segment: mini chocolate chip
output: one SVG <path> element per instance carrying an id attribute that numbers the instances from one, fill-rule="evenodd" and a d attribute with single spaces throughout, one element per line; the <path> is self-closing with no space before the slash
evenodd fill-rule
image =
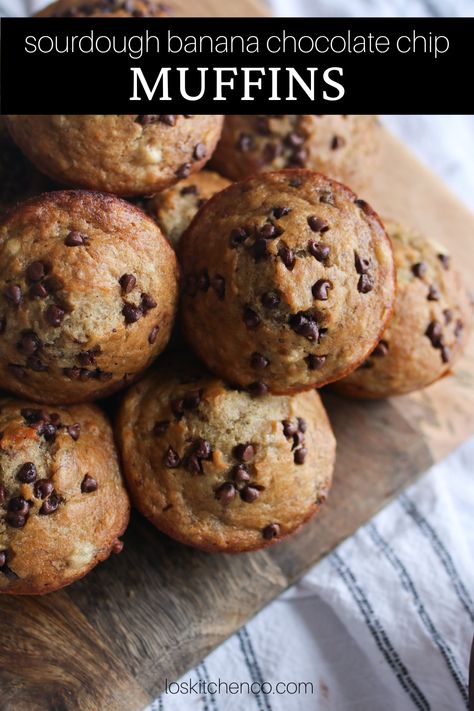
<path id="1" fill-rule="evenodd" d="M 271 132 L 269 120 L 267 116 L 258 116 L 255 121 L 255 128 L 257 132 L 261 135 L 270 135 Z"/>
<path id="2" fill-rule="evenodd" d="M 239 461 L 244 463 L 250 461 L 255 455 L 255 450 L 254 446 L 250 443 L 244 443 L 236 445 L 233 449 L 233 456 Z"/>
<path id="3" fill-rule="evenodd" d="M 112 546 L 112 552 L 115 554 L 120 554 L 122 551 L 124 547 L 124 542 L 118 539 L 116 540 L 115 540 Z"/>
<path id="4" fill-rule="evenodd" d="M 238 138 L 236 145 L 236 149 L 242 152 L 246 152 L 254 148 L 254 144 L 253 137 L 249 134 L 241 133 Z"/>
<path id="5" fill-rule="evenodd" d="M 282 229 L 276 226 L 271 223 L 265 223 L 258 231 L 258 235 L 264 239 L 269 240 L 274 239 L 283 233 Z"/>
<path id="6" fill-rule="evenodd" d="M 262 369 L 266 368 L 269 364 L 270 360 L 258 352 L 254 352 L 251 356 L 250 362 L 252 367 L 258 369 Z"/>
<path id="7" fill-rule="evenodd" d="M 25 408 L 21 409 L 20 413 L 27 423 L 28 424 L 33 424 L 39 422 L 44 419 L 43 415 L 43 411 L 39 409 L 33 409 Z"/>
<path id="8" fill-rule="evenodd" d="M 61 501 L 61 498 L 53 491 L 48 498 L 44 500 L 42 505 L 39 510 L 39 515 L 50 515 L 55 512 L 58 508 Z"/>
<path id="9" fill-rule="evenodd" d="M 361 257 L 355 250 L 354 253 L 354 258 L 355 266 L 357 273 L 361 275 L 365 274 L 369 271 L 370 267 L 370 259 Z"/>
<path id="10" fill-rule="evenodd" d="M 44 280 L 43 284 L 46 289 L 49 293 L 54 293 L 64 288 L 64 283 L 60 277 L 54 275 L 50 275 Z"/>
<path id="11" fill-rule="evenodd" d="M 200 390 L 195 390 L 187 392 L 184 396 L 183 401 L 183 405 L 185 409 L 196 409 L 201 402 L 201 396 L 202 394 Z"/>
<path id="12" fill-rule="evenodd" d="M 382 339 L 377 345 L 373 351 L 371 355 L 373 356 L 380 357 L 384 357 L 388 354 L 389 350 L 389 345 L 387 341 Z"/>
<path id="13" fill-rule="evenodd" d="M 81 493 L 89 493 L 93 492 L 97 490 L 98 486 L 97 480 L 88 474 L 86 474 L 83 479 L 81 483 Z"/>
<path id="14" fill-rule="evenodd" d="M 261 302 L 264 307 L 271 309 L 275 308 L 279 305 L 281 300 L 278 292 L 273 292 L 265 292 L 261 297 Z"/>
<path id="15" fill-rule="evenodd" d="M 319 262 L 323 262 L 329 256 L 330 250 L 329 246 L 321 242 L 317 242 L 314 240 L 310 240 L 308 243 L 308 250 L 312 256 L 314 256 Z"/>
<path id="16" fill-rule="evenodd" d="M 148 341 L 150 345 L 153 345 L 156 341 L 159 330 L 160 327 L 157 325 L 153 327 L 148 336 Z"/>
<path id="17" fill-rule="evenodd" d="M 277 144 L 272 142 L 267 142 L 262 151 L 262 158 L 264 163 L 270 163 L 275 160 L 276 157 L 281 154 L 282 150 L 281 146 Z"/>
<path id="18" fill-rule="evenodd" d="M 51 423 L 47 422 L 43 422 L 45 423 L 41 423 L 37 429 L 37 433 L 39 436 L 43 436 L 45 440 L 50 442 L 54 441 L 57 431 L 57 427 Z"/>
<path id="19" fill-rule="evenodd" d="M 298 313 L 290 315 L 289 320 L 290 328 L 297 334 L 306 338 L 311 341 L 317 341 L 319 336 L 319 331 L 318 326 L 314 318 L 304 312 L 298 312 Z"/>
<path id="20" fill-rule="evenodd" d="M 74 230 L 69 232 L 64 241 L 64 244 L 69 247 L 73 247 L 82 246 L 86 244 L 87 240 L 86 236 L 79 232 Z"/>
<path id="21" fill-rule="evenodd" d="M 305 361 L 309 370 L 316 370 L 321 368 L 324 364 L 327 356 L 321 355 L 310 354 L 304 358 Z"/>
<path id="22" fill-rule="evenodd" d="M 445 270 L 449 270 L 450 266 L 450 257 L 449 255 L 441 254 L 437 254 L 438 258 L 440 262 Z"/>
<path id="23" fill-rule="evenodd" d="M 441 325 L 438 321 L 434 320 L 429 323 L 429 324 L 424 334 L 429 338 L 433 347 L 437 348 L 441 347 L 442 343 L 442 330 Z"/>
<path id="24" fill-rule="evenodd" d="M 31 286 L 29 290 L 29 295 L 31 299 L 40 298 L 45 298 L 48 294 L 47 290 L 44 285 L 40 283 L 36 283 Z"/>
<path id="25" fill-rule="evenodd" d="M 263 382 L 259 381 L 255 381 L 247 386 L 247 390 L 252 397 L 261 397 L 267 394 L 269 389 L 267 385 Z"/>
<path id="26" fill-rule="evenodd" d="M 236 489 L 234 485 L 230 482 L 226 482 L 217 488 L 215 492 L 215 497 L 223 503 L 228 503 L 234 500 L 236 496 Z"/>
<path id="27" fill-rule="evenodd" d="M 294 451 L 294 460 L 295 464 L 300 465 L 304 463 L 307 453 L 307 452 L 306 448 L 302 447 L 300 447 Z"/>
<path id="28" fill-rule="evenodd" d="M 306 148 L 302 147 L 293 152 L 289 159 L 289 165 L 304 166 L 309 154 Z"/>
<path id="29" fill-rule="evenodd" d="M 430 285 L 428 293 L 427 298 L 430 301 L 438 301 L 440 298 L 440 293 L 438 287 L 434 285 Z"/>
<path id="30" fill-rule="evenodd" d="M 443 363 L 448 363 L 450 359 L 450 349 L 446 346 L 442 346 L 441 349 L 441 358 Z"/>
<path id="31" fill-rule="evenodd" d="M 256 261 L 263 259 L 268 256 L 267 242 L 264 238 L 259 238 L 253 243 L 252 250 L 254 258 Z"/>
<path id="32" fill-rule="evenodd" d="M 76 380 L 79 379 L 81 373 L 81 369 L 75 366 L 73 367 L 67 368 L 63 368 L 63 374 L 68 378 L 72 380 Z"/>
<path id="33" fill-rule="evenodd" d="M 454 315 L 453 310 L 448 308 L 447 308 L 443 310 L 444 320 L 445 318 L 445 324 L 448 325 L 452 322 Z"/>
<path id="34" fill-rule="evenodd" d="M 48 479 L 41 479 L 36 481 L 33 488 L 34 496 L 39 499 L 44 499 L 52 493 L 54 489 L 53 483 Z"/>
<path id="35" fill-rule="evenodd" d="M 25 379 L 27 377 L 27 373 L 23 366 L 22 366 L 18 364 L 9 363 L 8 366 L 9 371 L 18 379 L 21 380 Z"/>
<path id="36" fill-rule="evenodd" d="M 173 127 L 176 125 L 177 117 L 176 115 L 158 115 L 158 121 L 165 124 L 166 125 Z"/>
<path id="37" fill-rule="evenodd" d="M 63 320 L 65 315 L 65 311 L 56 304 L 51 304 L 47 309 L 45 313 L 46 319 L 51 326 L 55 327 L 59 327 Z"/>
<path id="38" fill-rule="evenodd" d="M 67 426 L 67 431 L 68 433 L 75 442 L 79 439 L 80 435 L 81 428 L 80 423 L 74 423 L 74 424 Z"/>
<path id="39" fill-rule="evenodd" d="M 32 355 L 38 351 L 42 347 L 42 343 L 40 339 L 34 331 L 24 331 L 21 336 L 20 340 L 17 344 L 17 350 L 27 356 Z"/>
<path id="40" fill-rule="evenodd" d="M 26 271 L 26 276 L 28 281 L 32 283 L 38 282 L 45 277 L 46 273 L 46 268 L 44 263 L 40 261 L 35 261 L 29 265 Z"/>
<path id="41" fill-rule="evenodd" d="M 184 412 L 184 399 L 182 398 L 175 398 L 171 400 L 170 405 L 172 411 L 176 418 L 180 419 L 183 416 Z"/>
<path id="42" fill-rule="evenodd" d="M 7 493 L 5 488 L 3 484 L 0 484 L 0 504 L 3 504 L 5 501 L 7 497 Z"/>
<path id="43" fill-rule="evenodd" d="M 143 316 L 143 312 L 141 308 L 129 303 L 127 303 L 123 306 L 122 313 L 125 319 L 125 324 L 131 324 L 136 322 Z"/>
<path id="44" fill-rule="evenodd" d="M 291 208 L 286 206 L 279 206 L 273 208 L 273 212 L 274 216 L 276 219 L 280 219 L 281 217 L 285 216 L 291 212 Z"/>
<path id="45" fill-rule="evenodd" d="M 374 288 L 374 284 L 373 277 L 369 274 L 361 274 L 359 278 L 358 285 L 357 287 L 359 292 L 364 294 L 370 292 Z"/>
<path id="46" fill-rule="evenodd" d="M 157 421 L 154 426 L 153 431 L 154 435 L 158 436 L 165 433 L 170 425 L 170 421 L 168 420 L 164 420 L 160 421 Z"/>
<path id="47" fill-rule="evenodd" d="M 136 278 L 133 274 L 129 273 L 124 273 L 118 280 L 123 294 L 127 294 L 131 292 L 134 288 L 136 284 Z"/>
<path id="48" fill-rule="evenodd" d="M 456 338 L 460 337 L 464 328 L 464 324 L 462 320 L 461 319 L 457 319 L 456 324 L 454 330 L 454 334 Z"/>
<path id="49" fill-rule="evenodd" d="M 8 511 L 5 517 L 5 520 L 7 524 L 14 528 L 18 528 L 19 529 L 24 527 L 26 523 L 28 516 L 19 512 L 15 511 Z"/>
<path id="50" fill-rule="evenodd" d="M 253 503 L 257 499 L 261 492 L 256 488 L 250 485 L 246 485 L 240 492 L 240 496 L 243 501 L 247 503 Z"/>
<path id="51" fill-rule="evenodd" d="M 289 186 L 295 188 L 299 188 L 302 184 L 302 179 L 298 178 L 291 178 L 289 181 Z"/>
<path id="52" fill-rule="evenodd" d="M 292 131 L 286 135 L 285 139 L 285 143 L 289 146 L 293 148 L 299 147 L 303 144 L 305 139 L 304 136 L 296 131 Z"/>
<path id="53" fill-rule="evenodd" d="M 319 202 L 326 204 L 333 205 L 335 205 L 335 199 L 333 193 L 329 191 L 326 191 L 322 192 L 319 198 Z"/>
<path id="54" fill-rule="evenodd" d="M 21 303 L 22 297 L 22 291 L 20 286 L 11 284 L 5 288 L 3 294 L 4 296 L 12 305 L 17 306 Z"/>
<path id="55" fill-rule="evenodd" d="M 191 163 L 183 163 L 175 172 L 175 174 L 178 179 L 183 179 L 189 176 L 191 169 L 192 168 Z"/>
<path id="56" fill-rule="evenodd" d="M 149 294 L 145 293 L 141 293 L 141 301 L 140 305 L 144 313 L 145 313 L 152 309 L 156 308 L 157 304 L 156 300 Z"/>
<path id="57" fill-rule="evenodd" d="M 24 498 L 20 496 L 15 496 L 17 497 L 12 497 L 8 503 L 8 511 L 15 512 L 25 515 L 29 512 L 29 504 Z"/>
<path id="58" fill-rule="evenodd" d="M 305 433 L 307 429 L 307 424 L 303 417 L 298 417 L 297 420 L 298 424 L 298 428 L 301 433 Z"/>
<path id="59" fill-rule="evenodd" d="M 332 288 L 332 283 L 328 280 L 320 279 L 313 285 L 312 290 L 313 297 L 317 300 L 328 300 L 328 289 Z"/>
<path id="60" fill-rule="evenodd" d="M 251 330 L 256 329 L 260 324 L 261 320 L 257 313 L 250 308 L 246 306 L 243 312 L 243 320 L 247 328 Z"/>
<path id="61" fill-rule="evenodd" d="M 340 148 L 344 146 L 346 142 L 344 138 L 342 136 L 334 135 L 331 141 L 330 146 L 332 150 L 335 150 Z"/>
<path id="62" fill-rule="evenodd" d="M 32 483 L 36 480 L 37 476 L 37 470 L 35 464 L 32 462 L 26 462 L 21 466 L 16 475 L 18 480 L 23 483 Z"/>
<path id="63" fill-rule="evenodd" d="M 194 453 L 199 459 L 203 459 L 208 460 L 211 458 L 212 452 L 211 446 L 209 442 L 202 438 L 197 438 L 194 443 Z"/>
<path id="64" fill-rule="evenodd" d="M 231 475 L 234 481 L 238 484 L 242 484 L 246 483 L 250 480 L 250 476 L 244 464 L 240 464 L 234 466 L 231 471 Z"/>
<path id="65" fill-rule="evenodd" d="M 209 288 L 210 282 L 208 273 L 207 269 L 203 268 L 200 272 L 197 277 L 197 288 L 202 291 L 206 292 Z"/>
<path id="66" fill-rule="evenodd" d="M 233 228 L 230 234 L 230 246 L 235 247 L 243 243 L 247 239 L 249 235 L 246 229 L 242 228 Z"/>
<path id="67" fill-rule="evenodd" d="M 280 534 L 280 527 L 277 523 L 274 523 L 267 525 L 262 531 L 263 538 L 266 540 L 270 540 L 276 537 Z"/>
<path id="68" fill-rule="evenodd" d="M 412 265 L 411 269 L 414 275 L 419 278 L 423 278 L 426 274 L 427 270 L 427 265 L 423 262 L 419 262 Z"/>
<path id="69" fill-rule="evenodd" d="M 314 215 L 307 217 L 307 221 L 309 226 L 313 232 L 320 233 L 327 231 L 329 227 L 324 220 Z"/>
<path id="70" fill-rule="evenodd" d="M 5 550 L 1 550 L 0 553 L 0 571 L 6 565 L 7 559 L 7 555 Z"/>
<path id="71" fill-rule="evenodd" d="M 164 463 L 166 467 L 171 468 L 176 468 L 180 466 L 181 462 L 180 458 L 177 452 L 169 445 L 164 456 Z"/>
<path id="72" fill-rule="evenodd" d="M 193 153 L 193 158 L 198 161 L 199 161 L 205 158 L 207 154 L 207 150 L 206 146 L 202 143 L 198 143 L 195 147 Z"/>
<path id="73" fill-rule="evenodd" d="M 199 459 L 194 453 L 188 456 L 186 463 L 186 467 L 188 471 L 192 474 L 202 474 L 203 472 L 201 461 Z"/>
<path id="74" fill-rule="evenodd" d="M 284 435 L 287 439 L 291 438 L 296 434 L 297 430 L 297 425 L 293 422 L 290 420 L 284 420 L 283 422 L 282 420 L 283 430 Z"/>
<path id="75" fill-rule="evenodd" d="M 292 271 L 295 265 L 296 259 L 293 250 L 285 245 L 280 245 L 278 251 L 278 255 L 287 269 L 290 271 Z"/>
<path id="76" fill-rule="evenodd" d="M 293 441 L 292 450 L 301 445 L 304 443 L 304 435 L 301 431 L 297 431 L 293 437 Z"/>
<path id="77" fill-rule="evenodd" d="M 211 286 L 214 290 L 219 299 L 222 300 L 225 298 L 225 279 L 221 275 L 217 275 L 211 279 Z"/>
<path id="78" fill-rule="evenodd" d="M 371 212 L 371 209 L 369 205 L 365 200 L 361 199 L 355 199 L 354 204 L 367 214 Z"/>
<path id="79" fill-rule="evenodd" d="M 190 194 L 193 195 L 197 195 L 199 192 L 198 186 L 194 184 L 190 185 L 188 185 L 181 188 L 180 193 L 183 196 Z"/>

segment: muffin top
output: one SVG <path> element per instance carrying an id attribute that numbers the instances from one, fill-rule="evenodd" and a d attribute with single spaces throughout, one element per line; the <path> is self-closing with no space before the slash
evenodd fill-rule
<path id="1" fill-rule="evenodd" d="M 318 395 L 314 391 L 294 396 L 270 396 L 253 399 L 245 392 L 236 390 L 206 372 L 189 357 L 176 357 L 158 363 L 157 369 L 126 392 L 118 418 L 117 435 L 122 454 L 127 481 L 135 504 L 160 529 L 184 543 L 210 551 L 238 552 L 260 548 L 289 534 L 314 514 L 330 486 L 334 459 L 335 441 L 326 415 Z"/>
<path id="2" fill-rule="evenodd" d="M 38 12 L 35 16 L 40 17 L 158 17 L 168 16 L 170 13 L 169 5 L 157 0 L 57 0 Z"/>
<path id="3" fill-rule="evenodd" d="M 172 187 L 155 195 L 146 202 L 144 207 L 147 212 L 157 223 L 172 244 L 176 247 L 182 234 L 188 227 L 198 210 L 215 194 L 230 185 L 230 181 L 215 172 L 204 170 L 181 181 Z"/>
<path id="4" fill-rule="evenodd" d="M 113 196 L 79 191 L 62 191 L 44 194 L 18 206 L 0 226 L 0 385 L 42 402 L 75 402 L 101 396 L 123 385 L 146 366 L 166 345 L 171 331 L 177 299 L 177 266 L 174 252 L 154 222 L 139 209 Z"/>
<path id="5" fill-rule="evenodd" d="M 183 115 L 8 115 L 8 125 L 13 138 L 24 153 L 40 170 L 59 182 L 70 186 L 113 193 L 120 195 L 148 195 L 165 188 L 201 169 L 210 157 L 221 133 L 222 116 Z"/>
<path id="6" fill-rule="evenodd" d="M 190 344 L 211 370 L 257 394 L 264 392 L 284 393 L 322 385 L 342 377 L 360 364 L 376 345 L 390 315 L 394 299 L 394 269 L 390 243 L 377 216 L 367 203 L 359 199 L 346 187 L 321 175 L 307 171 L 282 171 L 260 174 L 241 183 L 236 183 L 214 197 L 202 208 L 181 240 L 179 249 L 184 280 L 181 320 Z"/>
<path id="7" fill-rule="evenodd" d="M 85 405 L 39 409 L 30 402 L 4 398 L 0 402 L 0 591 L 18 594 L 38 594 L 57 589 L 84 575 L 94 564 L 108 556 L 114 546 L 120 547 L 117 538 L 125 530 L 129 516 L 129 501 L 121 478 L 111 430 L 103 414 L 95 406 Z"/>
<path id="8" fill-rule="evenodd" d="M 409 227 L 390 221 L 385 221 L 385 225 L 392 242 L 397 273 L 398 288 L 393 316 L 382 338 L 371 355 L 359 368 L 337 384 L 339 391 L 355 396 L 377 398 L 406 393 L 425 387 L 450 371 L 467 342 L 472 322 L 472 302 L 462 278 L 446 248 L 428 239 Z"/>

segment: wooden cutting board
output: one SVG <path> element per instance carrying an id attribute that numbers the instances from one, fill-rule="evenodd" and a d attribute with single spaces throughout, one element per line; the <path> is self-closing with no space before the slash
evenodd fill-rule
<path id="1" fill-rule="evenodd" d="M 161 535 L 137 514 L 126 534 L 123 554 L 115 556 L 70 588 L 41 598 L 12 598 L 0 595 L 0 711 L 139 711 L 158 695 L 165 681 L 179 677 L 356 529 L 435 462 L 474 432 L 474 339 L 453 377 L 446 378 L 423 392 L 383 402 L 355 402 L 327 393 L 324 397 L 337 438 L 338 451 L 334 485 L 328 502 L 318 517 L 293 538 L 263 552 L 233 556 L 207 555 L 182 546 Z M 446 244 L 470 278 L 474 270 L 474 216 L 388 132 L 383 139 L 383 159 L 373 190 L 364 195 L 382 215 L 403 219 Z M 256 0 L 239 1 L 239 15 L 259 14 L 261 7 Z M 204 14 L 223 12 L 217 0 L 203 0 Z"/>

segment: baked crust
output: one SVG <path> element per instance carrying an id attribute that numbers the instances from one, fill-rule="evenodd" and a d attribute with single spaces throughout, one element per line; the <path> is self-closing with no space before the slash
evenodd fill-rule
<path id="1" fill-rule="evenodd" d="M 75 581 L 120 547 L 118 538 L 126 529 L 129 519 L 129 500 L 121 476 L 111 428 L 102 412 L 94 405 L 50 406 L 41 410 L 31 402 L 2 397 L 0 401 L 0 544 L 0 558 L 7 560 L 0 568 L 0 593 L 21 594 L 42 594 L 56 590 Z M 26 523 L 18 519 L 21 504 L 27 508 Z M 34 470 L 24 468 L 34 464 Z"/>
<path id="2" fill-rule="evenodd" d="M 116 432 L 128 485 L 135 505 L 159 529 L 183 543 L 211 552 L 238 553 L 262 548 L 285 538 L 313 516 L 325 499 L 331 483 L 335 453 L 335 440 L 326 414 L 319 397 L 315 391 L 294 396 L 251 398 L 247 393 L 234 389 L 205 371 L 190 355 L 160 359 L 155 369 L 126 393 L 119 411 Z"/>
<path id="3" fill-rule="evenodd" d="M 363 362 L 379 340 L 390 316 L 394 301 L 395 279 L 391 246 L 379 218 L 369 206 L 343 185 L 311 171 L 291 170 L 262 174 L 232 185 L 209 200 L 199 212 L 180 241 L 179 252 L 183 273 L 183 292 L 180 317 L 184 332 L 191 346 L 211 370 L 230 382 L 248 388 L 257 394 L 267 389 L 278 394 L 302 391 L 340 379 Z"/>
<path id="4" fill-rule="evenodd" d="M 104 17 L 108 18 L 121 17 L 164 17 L 169 16 L 169 5 L 157 0 L 57 0 L 36 13 L 34 17 Z"/>
<path id="5" fill-rule="evenodd" d="M 123 196 L 148 195 L 163 189 L 200 170 L 210 158 L 221 132 L 223 116 L 143 115 L 15 115 L 7 117 L 9 129 L 14 140 L 27 157 L 42 171 L 58 182 L 73 187 L 108 192 Z"/>
<path id="6" fill-rule="evenodd" d="M 341 393 L 362 398 L 381 398 L 408 393 L 425 387 L 449 373 L 466 346 L 472 326 L 472 302 L 461 275 L 445 247 L 431 241 L 414 230 L 392 221 L 385 221 L 387 232 L 392 241 L 397 272 L 398 289 L 393 316 L 378 346 L 364 364 L 335 386 Z M 432 324 L 440 324 L 437 329 Z"/>
<path id="7" fill-rule="evenodd" d="M 164 348 L 169 340 L 176 310 L 178 291 L 178 270 L 175 253 L 154 222 L 138 208 L 114 196 L 80 191 L 59 191 L 45 194 L 20 205 L 5 219 L 0 229 L 0 386 L 40 402 L 70 403 L 96 399 L 122 388 L 141 373 Z"/>

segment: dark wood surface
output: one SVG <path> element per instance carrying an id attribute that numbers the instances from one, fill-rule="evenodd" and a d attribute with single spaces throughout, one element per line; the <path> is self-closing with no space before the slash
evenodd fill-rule
<path id="1" fill-rule="evenodd" d="M 354 402 L 329 393 L 323 394 L 338 441 L 335 481 L 329 500 L 317 518 L 294 537 L 263 552 L 233 556 L 206 555 L 177 544 L 155 530 L 137 514 L 126 534 L 124 553 L 108 560 L 84 579 L 63 591 L 40 598 L 0 597 L 0 711 L 139 711 L 159 693 L 165 681 L 181 675 L 355 530 L 430 466 L 474 431 L 474 349 L 472 341 L 455 377 L 446 378 L 420 394 L 379 402 Z M 386 135 L 381 173 L 375 189 L 367 196 L 383 214 L 406 219 L 448 245 L 472 277 L 474 266 L 474 217 L 392 137 Z"/>

